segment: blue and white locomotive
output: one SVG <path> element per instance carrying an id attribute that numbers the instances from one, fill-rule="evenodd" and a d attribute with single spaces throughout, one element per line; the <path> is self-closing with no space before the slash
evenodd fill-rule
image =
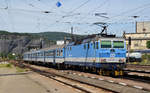
<path id="1" fill-rule="evenodd" d="M 54 46 L 47 49 L 43 49 L 24 53 L 23 60 L 25 61 L 37 63 L 41 63 L 55 66 L 59 68 L 63 68 L 70 69 L 68 68 L 75 69 L 82 69 L 86 70 L 91 71 L 91 70 L 103 75 L 113 75 L 118 76 L 123 75 L 123 68 L 125 67 L 126 63 L 126 46 L 125 39 L 121 37 L 116 37 L 112 35 L 98 34 L 90 36 L 81 40 L 78 40 L 74 42 L 70 42 L 70 43 L 59 46 Z"/>

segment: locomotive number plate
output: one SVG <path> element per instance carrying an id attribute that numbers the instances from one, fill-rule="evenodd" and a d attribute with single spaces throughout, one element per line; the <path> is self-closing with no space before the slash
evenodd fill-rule
<path id="1" fill-rule="evenodd" d="M 107 61 L 110 62 L 116 62 L 118 60 L 115 58 L 108 58 Z"/>

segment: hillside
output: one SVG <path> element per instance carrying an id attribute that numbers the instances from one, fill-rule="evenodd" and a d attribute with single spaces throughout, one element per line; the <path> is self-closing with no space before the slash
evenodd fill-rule
<path id="1" fill-rule="evenodd" d="M 29 36 L 35 38 L 40 38 L 41 37 L 45 39 L 57 41 L 55 40 L 64 40 L 64 37 L 71 37 L 71 34 L 70 33 L 60 32 L 47 32 L 33 33 L 21 33 L 13 32 L 13 33 L 6 31 L 0 31 L 0 35 L 11 35 L 24 36 Z M 82 35 L 73 35 L 78 38 L 78 37 L 82 37 Z"/>
<path id="2" fill-rule="evenodd" d="M 30 47 L 36 46 L 41 47 L 41 43 L 43 48 L 49 47 L 54 44 L 55 44 L 57 40 L 64 40 L 64 37 L 66 37 L 70 38 L 71 36 L 71 34 L 63 32 L 49 32 L 33 33 L 20 33 L 4 31 L 0 31 L 0 54 L 6 54 L 11 53 L 22 54 L 24 52 L 29 50 L 29 46 Z M 79 35 L 76 35 L 74 36 L 78 38 L 83 36 Z"/>

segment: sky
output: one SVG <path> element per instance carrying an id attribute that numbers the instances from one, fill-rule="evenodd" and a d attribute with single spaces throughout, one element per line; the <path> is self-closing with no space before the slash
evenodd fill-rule
<path id="1" fill-rule="evenodd" d="M 150 21 L 150 0 L 0 0 L 0 30 L 5 30 L 11 32 L 30 33 L 45 32 L 49 31 L 50 32 L 66 32 L 70 33 L 70 28 L 73 27 L 74 29 L 74 33 L 77 34 L 95 34 L 100 32 L 102 28 L 92 23 L 100 22 L 104 22 L 108 23 L 108 33 L 119 35 L 122 35 L 123 31 L 128 32 L 135 32 L 135 22 L 146 21 Z M 56 6 L 57 1 L 61 3 L 61 6 L 59 7 Z M 139 16 L 136 18 L 132 17 L 134 16 Z M 46 14 L 45 11 L 49 11 Z M 100 14 L 96 16 L 95 14 Z"/>

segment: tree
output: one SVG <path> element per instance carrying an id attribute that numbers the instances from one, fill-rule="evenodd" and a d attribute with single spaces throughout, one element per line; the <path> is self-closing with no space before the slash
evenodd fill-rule
<path id="1" fill-rule="evenodd" d="M 13 59 L 13 61 L 16 57 L 17 56 L 12 54 L 14 53 L 10 53 L 6 56 L 8 56 L 8 59 Z"/>
<path id="2" fill-rule="evenodd" d="M 146 46 L 149 50 L 150 48 L 150 41 L 147 41 L 146 44 Z"/>

